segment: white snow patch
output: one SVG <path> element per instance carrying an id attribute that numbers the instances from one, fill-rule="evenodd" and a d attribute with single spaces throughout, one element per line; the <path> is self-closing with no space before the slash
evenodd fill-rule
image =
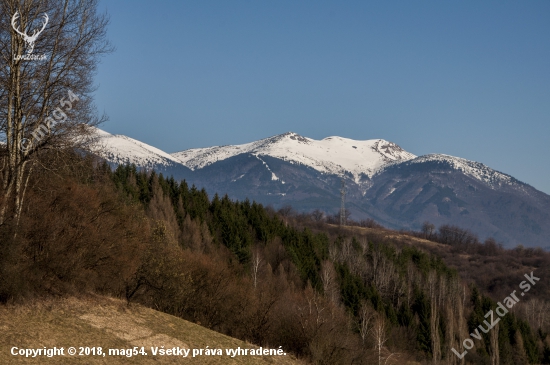
<path id="1" fill-rule="evenodd" d="M 245 174 L 243 174 L 241 175 L 235 179 L 232 180 L 232 182 L 235 182 L 245 176 Z"/>
<path id="2" fill-rule="evenodd" d="M 268 164 L 264 161 L 257 155 L 254 156 L 259 159 L 267 169 L 270 173 L 271 171 L 272 176 L 271 180 L 273 181 L 277 181 L 280 180 L 273 171 L 269 168 Z M 283 184 L 284 184 L 284 181 L 281 180 Z"/>

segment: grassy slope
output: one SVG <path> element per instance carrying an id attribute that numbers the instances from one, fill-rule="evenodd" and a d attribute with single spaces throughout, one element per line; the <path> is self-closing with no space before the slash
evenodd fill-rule
<path id="1" fill-rule="evenodd" d="M 351 235 L 358 235 L 371 233 L 372 234 L 378 234 L 383 237 L 390 239 L 399 240 L 411 244 L 415 244 L 428 246 L 433 247 L 438 247 L 444 249 L 449 247 L 437 242 L 431 241 L 424 239 L 404 234 L 397 231 L 392 230 L 383 228 L 372 228 L 353 226 L 347 226 L 343 228 Z M 331 224 L 327 224 L 327 226 L 337 228 L 339 225 Z"/>
<path id="2" fill-rule="evenodd" d="M 150 346 L 170 348 L 176 346 L 196 349 L 209 347 L 218 349 L 237 348 L 257 348 L 252 345 L 207 329 L 179 318 L 137 305 L 127 306 L 123 301 L 101 297 L 83 299 L 74 298 L 42 301 L 22 306 L 0 306 L 0 364 L 179 364 L 183 363 L 200 364 L 251 364 L 298 365 L 303 363 L 292 356 L 239 356 L 232 358 L 224 354 L 220 356 L 203 356 L 184 358 L 180 356 L 152 356 Z M 122 356 L 67 356 L 68 346 L 101 346 L 106 352 L 108 348 L 128 349 L 137 346 L 144 346 L 149 356 L 126 357 Z M 10 351 L 13 346 L 21 348 L 64 347 L 66 356 L 48 358 L 42 357 L 32 359 L 11 355 Z"/>

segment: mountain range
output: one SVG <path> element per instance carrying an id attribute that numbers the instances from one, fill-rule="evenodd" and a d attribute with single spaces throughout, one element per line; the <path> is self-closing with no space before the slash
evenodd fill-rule
<path id="1" fill-rule="evenodd" d="M 205 189 L 212 196 L 216 193 L 240 200 L 250 199 L 276 208 L 290 204 L 295 210 L 305 212 L 319 209 L 330 215 L 339 212 L 341 183 L 345 181 L 346 207 L 354 220 L 370 218 L 389 228 L 418 230 L 426 220 L 436 225 L 452 224 L 476 233 L 481 240 L 491 236 L 509 248 L 518 245 L 548 247 L 550 234 L 550 196 L 504 173 L 495 170 L 481 163 L 442 154 L 418 156 L 404 150 L 394 143 L 381 139 L 359 141 L 335 136 L 316 140 L 290 132 L 246 144 L 190 149 L 170 154 L 124 135 L 113 135 L 97 129 L 97 154 L 104 158 L 113 166 L 130 163 L 141 169 L 153 170 Z"/>

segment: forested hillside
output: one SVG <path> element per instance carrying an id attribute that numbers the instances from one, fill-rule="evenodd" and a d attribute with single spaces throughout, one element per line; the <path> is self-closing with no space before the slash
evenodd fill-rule
<path id="1" fill-rule="evenodd" d="M 278 347 L 314 364 L 528 364 L 550 363 L 550 342 L 547 317 L 530 318 L 526 305 L 536 299 L 547 306 L 545 294 L 536 286 L 516 303 L 491 330 L 485 325 L 486 313 L 505 300 L 486 286 L 487 282 L 517 290 L 527 272 L 541 278 L 538 286 L 546 288 L 546 277 L 539 275 L 536 263 L 516 276 L 495 275 L 493 279 L 462 278 L 460 261 L 451 262 L 443 244 L 423 239 L 424 246 L 412 235 L 375 228 L 363 233 L 331 226 L 311 215 L 295 215 L 288 209 L 278 212 L 249 201 L 234 202 L 226 196 L 209 197 L 205 191 L 157 174 L 140 172 L 131 166 L 122 166 L 113 171 L 107 166 L 72 155 L 73 163 L 56 164 L 52 156 L 45 156 L 41 169 L 29 183 L 27 203 L 20 220 L 2 226 L 0 297 L 3 302 L 19 302 L 37 296 L 62 296 L 87 292 L 113 295 L 189 320 L 208 328 L 261 346 Z M 461 360 L 451 349 L 462 355 L 464 340 L 471 338 L 474 346 Z M 470 336 L 480 325 L 489 330 L 479 330 L 479 340 Z M 498 248 L 505 255 L 509 252 Z"/>

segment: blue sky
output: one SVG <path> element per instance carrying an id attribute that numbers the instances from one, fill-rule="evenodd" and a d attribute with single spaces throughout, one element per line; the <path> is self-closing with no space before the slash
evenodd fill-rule
<path id="1" fill-rule="evenodd" d="M 110 14 L 109 38 L 118 50 L 105 58 L 98 69 L 96 103 L 111 119 L 101 127 L 108 132 L 127 135 L 169 152 L 198 147 L 244 143 L 289 131 L 317 139 L 336 135 L 360 140 L 382 138 L 396 143 L 414 154 L 443 153 L 479 161 L 550 194 L 550 2 L 546 0 L 532 1 L 270 1 L 140 1 L 102 0 L 99 9 Z"/>

